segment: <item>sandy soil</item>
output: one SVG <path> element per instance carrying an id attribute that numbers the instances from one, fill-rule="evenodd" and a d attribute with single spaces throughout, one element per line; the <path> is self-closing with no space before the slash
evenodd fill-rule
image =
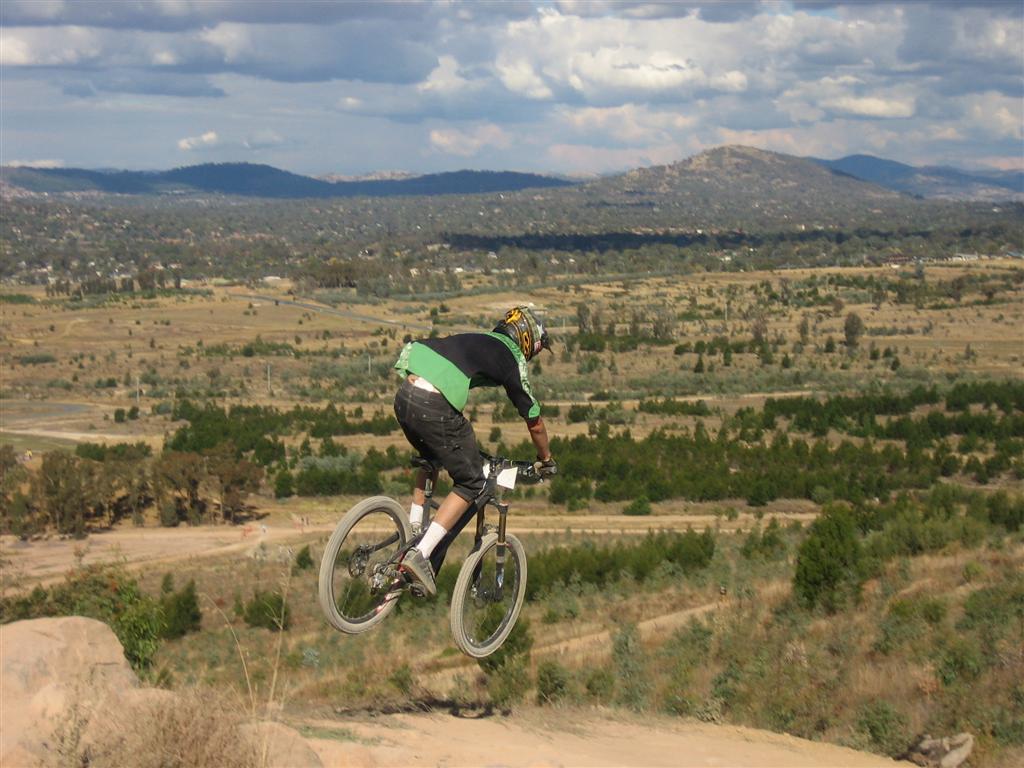
<path id="1" fill-rule="evenodd" d="M 583 713 L 548 709 L 518 712 L 512 717 L 465 718 L 439 714 L 396 715 L 345 721 L 310 721 L 304 724 L 308 741 L 327 767 L 356 766 L 374 768 L 385 766 L 419 767 L 498 766 L 505 768 L 548 768 L 576 766 L 619 768 L 626 766 L 689 768 L 715 766 L 771 768 L 882 768 L 896 765 L 894 761 L 828 744 L 812 742 L 785 735 L 731 726 L 720 726 L 647 715 L 642 718 L 619 712 Z"/>

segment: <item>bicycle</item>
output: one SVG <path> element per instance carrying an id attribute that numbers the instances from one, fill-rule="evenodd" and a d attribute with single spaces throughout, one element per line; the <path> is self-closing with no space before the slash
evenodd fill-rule
<path id="1" fill-rule="evenodd" d="M 475 543 L 462 565 L 454 587 L 450 609 L 451 629 L 456 645 L 469 656 L 481 659 L 495 652 L 509 636 L 519 616 L 526 592 L 527 560 L 523 544 L 505 529 L 510 505 L 504 499 L 504 492 L 520 484 L 532 484 L 544 481 L 532 463 L 484 455 L 485 486 L 462 519 L 467 522 L 476 511 Z M 361 634 L 378 625 L 393 611 L 403 593 L 416 588 L 399 568 L 402 557 L 411 546 L 412 533 L 407 513 L 397 501 L 387 496 L 374 496 L 357 503 L 339 522 L 328 541 L 320 565 L 318 597 L 322 611 L 331 625 L 348 634 Z M 424 530 L 439 505 L 433 498 L 434 481 L 441 465 L 418 456 L 412 459 L 412 466 L 427 470 Z M 493 506 L 499 515 L 497 527 L 485 522 L 486 507 Z"/>

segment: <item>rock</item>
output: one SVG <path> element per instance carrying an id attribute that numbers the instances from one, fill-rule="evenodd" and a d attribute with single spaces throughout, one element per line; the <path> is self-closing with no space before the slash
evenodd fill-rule
<path id="1" fill-rule="evenodd" d="M 973 750 L 974 742 L 973 735 L 966 733 L 961 733 L 954 736 L 940 739 L 925 735 L 908 752 L 905 757 L 919 766 L 935 768 L 957 768 L 967 760 Z"/>
<path id="2" fill-rule="evenodd" d="M 18 622 L 0 627 L 0 647 L 3 651 L 0 669 L 0 766 L 25 764 L 25 757 L 32 755 L 28 764 L 39 764 L 63 739 L 76 738 L 93 713 L 109 706 L 110 698 L 138 688 L 139 682 L 124 656 L 122 646 L 110 628 L 102 622 L 81 617 L 57 617 Z"/>
<path id="3" fill-rule="evenodd" d="M 974 743 L 974 737 L 967 733 L 961 733 L 949 739 L 950 751 L 940 760 L 939 764 L 940 768 L 958 768 L 970 755 L 973 749 Z"/>
<path id="4" fill-rule="evenodd" d="M 322 768 L 322 763 L 316 752 L 311 748 L 297 731 L 278 722 L 262 721 L 241 726 L 242 734 L 256 747 L 258 756 L 265 755 L 265 759 L 261 759 L 260 765 L 269 768 Z"/>
<path id="5" fill-rule="evenodd" d="M 246 768 L 254 763 L 269 768 L 322 768 L 320 758 L 296 731 L 276 722 L 242 723 L 243 714 L 212 689 L 188 689 L 176 692 L 140 686 L 113 631 L 102 622 L 80 617 L 57 617 L 18 622 L 0 628 L 0 767 L 20 768 L 24 766 L 91 765 L 95 768 L 121 768 L 126 765 L 145 768 L 169 765 L 215 765 L 221 768 Z"/>

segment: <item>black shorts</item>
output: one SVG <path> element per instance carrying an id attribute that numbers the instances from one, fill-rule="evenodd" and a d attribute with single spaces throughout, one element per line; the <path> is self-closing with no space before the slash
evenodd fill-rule
<path id="1" fill-rule="evenodd" d="M 443 395 L 418 388 L 406 379 L 396 394 L 394 406 L 396 417 L 410 444 L 423 457 L 440 462 L 448 472 L 454 483 L 453 492 L 469 502 L 475 499 L 484 486 L 483 463 L 472 426 L 463 414 L 450 405 Z"/>

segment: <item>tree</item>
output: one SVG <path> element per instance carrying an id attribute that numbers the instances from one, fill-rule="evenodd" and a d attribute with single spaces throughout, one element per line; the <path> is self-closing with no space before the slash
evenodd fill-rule
<path id="1" fill-rule="evenodd" d="M 862 550 L 853 514 L 844 506 L 836 505 L 826 508 L 821 516 L 812 524 L 808 536 L 800 546 L 797 556 L 793 587 L 799 602 L 807 608 L 822 607 L 830 613 L 837 611 L 849 600 L 858 595 L 863 578 Z"/>
<path id="2" fill-rule="evenodd" d="M 263 477 L 263 469 L 244 458 L 236 458 L 234 445 L 230 442 L 225 442 L 208 452 L 206 458 L 206 469 L 219 485 L 219 494 L 222 518 L 234 523 L 235 514 L 244 508 L 244 499 L 252 491 L 258 490 Z"/>
<path id="3" fill-rule="evenodd" d="M 291 472 L 285 468 L 280 471 L 276 476 L 274 489 L 275 497 L 279 499 L 293 496 L 295 492 L 294 483 L 294 478 Z"/>
<path id="4" fill-rule="evenodd" d="M 176 507 L 184 509 L 190 523 L 196 524 L 201 521 L 205 506 L 200 497 L 200 484 L 205 475 L 202 458 L 196 454 L 174 451 L 164 453 L 153 469 L 162 497 L 169 492 Z"/>
<path id="5" fill-rule="evenodd" d="M 78 538 L 85 536 L 85 519 L 87 508 L 87 482 L 83 472 L 82 461 L 68 452 L 58 450 L 49 452 L 44 455 L 40 473 L 33 478 L 33 494 L 41 503 L 50 523 L 60 532 L 70 534 Z"/>
<path id="6" fill-rule="evenodd" d="M 852 312 L 847 315 L 844 324 L 844 330 L 845 340 L 848 351 L 853 351 L 858 347 L 860 339 L 864 331 L 864 323 L 858 314 Z"/>

